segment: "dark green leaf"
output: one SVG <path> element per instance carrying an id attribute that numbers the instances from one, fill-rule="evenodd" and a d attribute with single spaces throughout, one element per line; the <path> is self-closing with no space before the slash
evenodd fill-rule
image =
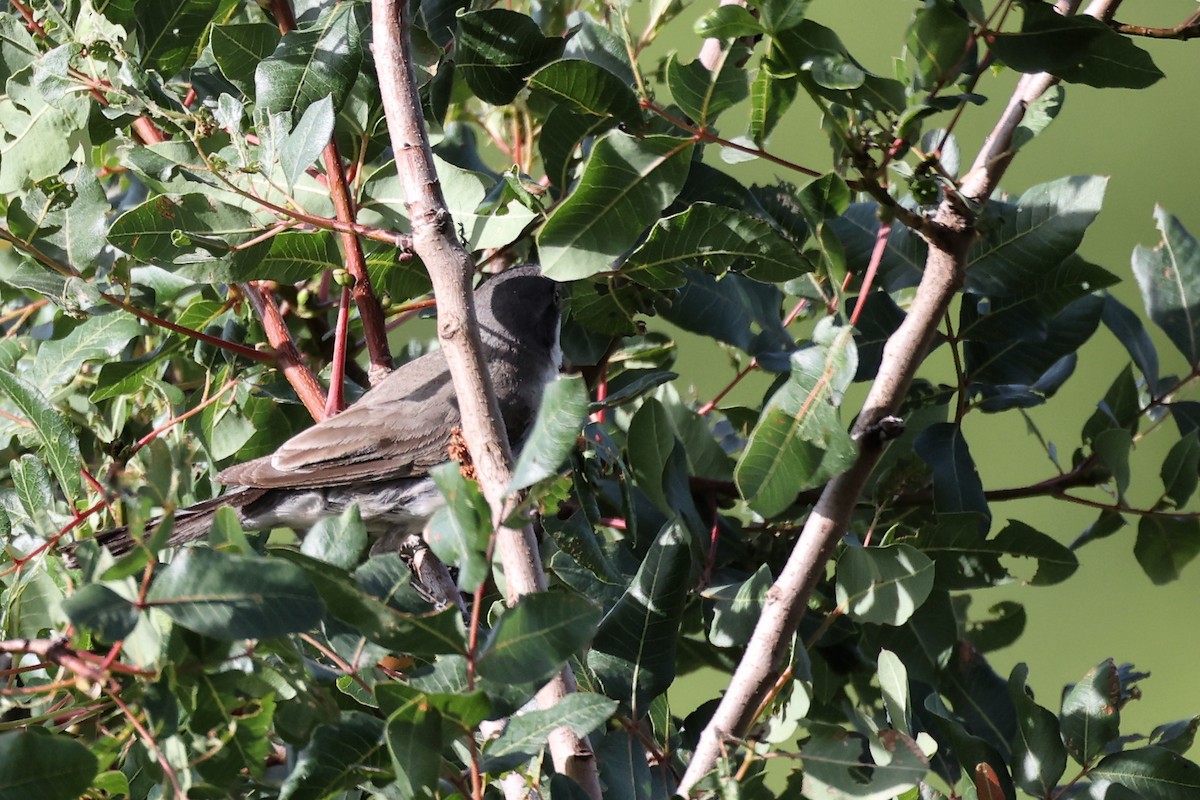
<path id="1" fill-rule="evenodd" d="M 1082 15 L 1061 15 L 1050 5 L 1039 2 L 1021 3 L 1024 15 L 1020 32 L 994 34 L 989 39 L 989 47 L 998 58 L 1013 69 L 1026 73 L 1047 72 L 1055 73 L 1062 69 L 1078 63 L 1084 58 L 1093 40 L 1101 34 L 1099 27 L 1089 24 L 1092 20 Z"/>
<path id="2" fill-rule="evenodd" d="M 803 21 L 807 13 L 811 0 L 755 0 L 749 4 L 758 10 L 763 29 L 769 33 L 775 33 L 795 27 Z"/>
<path id="3" fill-rule="evenodd" d="M 634 137 L 612 130 L 596 142 L 577 187 L 552 213 L 538 234 L 538 243 L 544 275 L 563 281 L 584 278 L 611 269 L 614 262 L 638 240 L 647 226 L 677 196 L 687 174 L 693 147 L 692 140 L 663 136 Z"/>
<path id="4" fill-rule="evenodd" d="M 27 800 L 34 797 L 40 800 L 75 800 L 85 792 L 98 772 L 98 759 L 84 744 L 66 736 L 53 735 L 41 728 L 9 730 L 0 734 L 0 797 L 4 800 Z"/>
<path id="5" fill-rule="evenodd" d="M 1017 520 L 1011 520 L 989 543 L 997 552 L 1013 557 L 1034 558 L 1037 562 L 1037 571 L 1028 582 L 1034 585 L 1051 585 L 1065 580 L 1075 572 L 1079 565 L 1077 559 L 1070 549 L 1049 536 Z"/>
<path id="6" fill-rule="evenodd" d="M 580 736 L 585 736 L 599 728 L 616 710 L 617 702 L 600 695 L 578 691 L 563 698 L 550 709 L 530 711 L 511 718 L 500 737 L 487 748 L 488 757 L 498 757 L 515 753 L 533 755 L 545 748 L 548 735 L 558 727 L 567 727 Z"/>
<path id="7" fill-rule="evenodd" d="M 814 334 L 812 346 L 795 351 L 790 357 L 792 369 L 789 379 L 768 401 L 737 465 L 735 479 L 742 495 L 758 513 L 768 517 L 781 513 L 792 503 L 799 491 L 819 485 L 845 470 L 853 460 L 857 451 L 838 415 L 843 393 L 854 377 L 857 365 L 851 329 L 834 327 L 828 318 L 822 320 Z"/>
<path id="8" fill-rule="evenodd" d="M 1187 231 L 1176 217 L 1157 206 L 1154 214 L 1163 239 L 1154 249 L 1136 246 L 1132 259 L 1133 268 L 1149 317 L 1160 327 L 1193 367 L 1200 365 L 1200 263 L 1200 242 Z"/>
<path id="9" fill-rule="evenodd" d="M 820 797 L 841 800 L 886 800 L 897 796 L 919 783 L 927 773 L 929 763 L 914 740 L 899 731 L 888 729 L 879 730 L 872 743 L 860 734 L 841 730 L 818 723 L 800 752 L 805 764 L 802 792 L 804 797 Z M 887 757 L 871 756 L 876 753 L 886 753 Z"/>
<path id="10" fill-rule="evenodd" d="M 324 611 L 324 604 L 303 571 L 292 564 L 276 559 L 234 555 L 204 548 L 185 548 L 159 573 L 147 597 L 147 604 L 160 609 L 177 623 L 193 631 L 220 639 L 264 638 L 308 630 L 314 627 Z"/>
<path id="11" fill-rule="evenodd" d="M 737 647 L 747 644 L 761 615 L 767 592 L 773 582 L 770 569 L 764 563 L 744 582 L 725 585 L 714 585 L 704 592 L 704 598 L 714 600 L 712 621 L 709 627 L 708 640 L 716 647 Z"/>
<path id="12" fill-rule="evenodd" d="M 1111 781 L 1128 789 L 1138 797 L 1147 800 L 1179 800 L 1200 796 L 1200 766 L 1167 748 L 1157 747 L 1146 747 L 1116 753 L 1105 757 L 1090 774 L 1095 779 Z"/>
<path id="13" fill-rule="evenodd" d="M 142 262 L 159 266 L 195 280 L 220 283 L 232 282 L 232 267 L 246 272 L 267 252 L 270 245 L 263 243 L 241 250 L 232 250 L 233 245 L 243 244 L 262 233 L 251 212 L 201 194 L 187 194 L 178 197 L 156 196 L 129 210 L 114 221 L 109 233 L 109 242 Z"/>
<path id="14" fill-rule="evenodd" d="M 1104 324 L 1122 344 L 1141 373 L 1152 396 L 1157 396 L 1158 388 L 1158 359 L 1155 347 L 1140 319 L 1134 312 L 1111 295 L 1105 294 L 1105 303 L 1101 319 Z"/>
<path id="15" fill-rule="evenodd" d="M 1112 660 L 1108 659 L 1096 666 L 1067 692 L 1063 700 L 1061 715 L 1061 725 L 1063 741 L 1070 756 L 1082 766 L 1088 766 L 1119 733 L 1120 717 L 1120 684 L 1117 669 Z"/>
<path id="16" fill-rule="evenodd" d="M 967 21 L 956 12 L 952 3 L 941 0 L 935 0 L 916 12 L 908 33 L 908 49 L 915 59 L 922 85 L 926 87 L 950 82 L 961 68 L 964 62 L 971 29 Z"/>
<path id="17" fill-rule="evenodd" d="M 1160 473 L 1164 486 L 1164 494 L 1176 508 L 1182 509 L 1195 491 L 1200 475 L 1200 434 L 1194 431 L 1174 443 L 1164 460 Z"/>
<path id="18" fill-rule="evenodd" d="M 1075 176 L 1056 180 L 1030 188 L 1015 202 L 997 202 L 989 204 L 986 223 L 981 224 L 982 237 L 972 248 L 968 256 L 967 289 L 983 295 L 1021 295 L 1034 290 L 1033 283 L 1049 270 L 1059 265 L 1078 248 L 1088 227 L 1100 212 L 1108 178 L 1096 176 Z"/>
<path id="19" fill-rule="evenodd" d="M 360 34 L 366 27 L 366 8 L 360 4 L 338 3 L 329 7 L 312 27 L 290 32 L 282 38 L 273 53 L 258 64 L 254 72 L 256 110 L 264 116 L 276 113 L 288 113 L 292 121 L 298 120 L 311 104 L 331 94 L 335 110 L 340 110 L 359 74 L 363 55 Z"/>
<path id="20" fill-rule="evenodd" d="M 749 134 L 751 140 L 760 147 L 764 146 L 796 96 L 798 88 L 794 75 L 789 73 L 777 74 L 769 60 L 765 56 L 750 86 L 751 112 Z M 743 10 L 740 6 L 732 5 L 720 6 L 718 10 L 734 9 Z"/>
<path id="21" fill-rule="evenodd" d="M 1101 512 L 1096 521 L 1081 533 L 1071 545 L 1071 549 L 1075 550 L 1092 541 L 1108 537 L 1122 528 L 1126 523 L 1121 514 L 1110 509 L 1106 509 Z"/>
<path id="22" fill-rule="evenodd" d="M 1100 462 L 1112 475 L 1119 500 L 1123 500 L 1131 479 L 1131 470 L 1129 460 L 1133 444 L 1132 438 L 1127 430 L 1114 428 L 1098 433 L 1092 440 L 1092 447 Z"/>
<path id="23" fill-rule="evenodd" d="M 497 105 L 509 103 L 524 86 L 527 79 L 540 68 L 562 55 L 565 44 L 563 37 L 545 37 L 537 23 L 527 16 L 507 9 L 495 8 L 465 14 L 459 18 L 459 29 L 455 52 L 456 69 L 480 99 Z"/>
<path id="24" fill-rule="evenodd" d="M 171 78 L 195 57 L 197 46 L 220 4 L 220 0 L 156 0 L 155 2 L 140 4 L 137 19 L 143 45 L 143 65 L 161 72 L 163 78 Z"/>
<path id="25" fill-rule="evenodd" d="M 252 263 L 238 264 L 231 269 L 231 277 L 237 282 L 258 279 L 272 280 L 282 284 L 292 284 L 301 282 L 327 271 L 343 268 L 344 262 L 335 243 L 335 234 L 329 231 L 302 232 L 296 231 L 285 231 L 271 238 L 269 250 L 261 260 Z"/>
<path id="26" fill-rule="evenodd" d="M 935 506 L 939 514 L 948 513 L 971 512 L 991 517 L 980 477 L 960 427 L 952 423 L 938 423 L 923 430 L 914 443 L 914 451 L 933 471 L 934 497 Z"/>
<path id="27" fill-rule="evenodd" d="M 494 530 L 490 509 L 477 484 L 463 476 L 458 463 L 450 462 L 431 470 L 434 481 L 446 500 L 446 504 L 435 511 L 425 535 L 431 550 L 446 564 L 457 567 L 459 571 L 458 584 L 465 592 L 472 592 L 488 575 L 486 552 L 489 539 Z"/>
<path id="28" fill-rule="evenodd" d="M 368 535 L 361 518 L 357 504 L 352 504 L 339 516 L 322 518 L 313 525 L 306 534 L 301 545 L 301 552 L 310 557 L 344 569 L 352 569 L 360 563 L 362 555 L 368 544 Z"/>
<path id="29" fill-rule="evenodd" d="M 583 115 L 600 119 L 609 118 L 631 126 L 640 123 L 640 109 L 637 96 L 624 80 L 595 63 L 581 60 L 560 60 L 543 67 L 529 78 L 529 88 L 536 98 L 543 97 L 558 106 L 568 110 L 574 115 Z"/>
<path id="30" fill-rule="evenodd" d="M 210 38 L 210 44 L 214 59 L 225 78 L 249 97 L 254 97 L 254 75 L 259 62 L 273 53 L 281 40 L 277 26 L 261 23 L 232 23 L 213 26 Z"/>
<path id="31" fill-rule="evenodd" d="M 1017 710 L 1018 720 L 1018 735 L 1013 744 L 1013 779 L 1019 788 L 1036 797 L 1049 797 L 1065 771 L 1067 754 L 1060 737 L 1058 719 L 1052 712 L 1036 703 L 1026 684 L 1028 670 L 1025 664 L 1017 664 L 1009 677 L 1009 693 Z"/>
<path id="32" fill-rule="evenodd" d="M 1140 89 L 1149 87 L 1164 77 L 1147 52 L 1133 43 L 1132 38 L 1115 31 L 1105 22 L 1081 13 L 1073 18 L 1081 26 L 1094 28 L 1097 32 L 1096 37 L 1088 42 L 1086 51 L 1082 57 L 1058 68 L 1054 73 L 1066 82 L 1082 84 L 1098 88 L 1121 88 Z"/>
<path id="33" fill-rule="evenodd" d="M 13 401 L 24 419 L 30 423 L 40 441 L 42 454 L 49 464 L 69 502 L 73 502 L 81 490 L 80 470 L 82 465 L 79 444 L 73 430 L 66 420 L 46 399 L 37 389 L 22 379 L 0 368 L 0 392 Z"/>
<path id="34" fill-rule="evenodd" d="M 294 551 L 280 550 L 278 556 L 302 568 L 324 601 L 331 616 L 355 629 L 371 641 L 399 652 L 430 656 L 451 653 L 463 653 L 467 649 L 463 617 L 455 606 L 437 612 L 418 597 L 410 585 L 411 575 L 401 562 L 392 571 L 374 565 L 383 559 L 374 557 L 356 572 L 356 577 L 367 585 L 362 588 L 356 586 L 343 571 Z M 425 611 L 400 610 L 387 602 L 408 594 L 424 604 Z M 392 555 L 390 559 L 399 562 L 398 556 Z"/>
<path id="35" fill-rule="evenodd" d="M 618 700 L 639 720 L 646 712 L 650 702 L 670 686 L 675 676 L 677 643 L 691 567 L 687 532 L 677 519 L 665 525 L 653 543 L 627 591 L 604 618 L 587 657 L 587 664 L 594 672 L 604 694 Z"/>
<path id="36" fill-rule="evenodd" d="M 546 385 L 535 423 L 526 440 L 513 471 L 508 493 L 530 486 L 556 474 L 574 448 L 587 416 L 589 400 L 586 384 L 580 375 L 559 378 Z"/>
<path id="37" fill-rule="evenodd" d="M 745 47 L 735 45 L 723 48 L 715 69 L 708 68 L 697 59 L 685 65 L 679 62 L 676 53 L 669 57 L 666 66 L 666 80 L 675 102 L 694 123 L 701 127 L 709 127 L 722 112 L 745 99 L 748 94 L 748 76 L 745 70 L 739 66 L 739 61 L 745 54 Z"/>
<path id="38" fill-rule="evenodd" d="M 527 595 L 502 614 L 498 624 L 492 631 L 478 658 L 478 674 L 489 681 L 514 684 L 544 681 L 560 670 L 567 659 L 576 654 L 590 641 L 600 620 L 600 609 L 590 600 L 574 594 L 541 592 Z"/>
<path id="39" fill-rule="evenodd" d="M 1179 579 L 1182 569 L 1200 553 L 1200 521 L 1194 518 L 1148 515 L 1140 517 L 1134 549 L 1135 556 L 1148 577 L 1158 586 Z"/>
<path id="40" fill-rule="evenodd" d="M 777 32 L 775 39 L 779 54 L 788 65 L 798 73 L 811 91 L 834 103 L 870 112 L 900 113 L 906 105 L 904 85 L 899 81 L 874 75 L 866 71 L 849 53 L 834 31 L 805 18 L 796 26 Z"/>
<path id="41" fill-rule="evenodd" d="M 86 584 L 63 602 L 63 610 L 75 626 L 95 632 L 102 642 L 116 642 L 125 638 L 132 632 L 139 618 L 139 611 L 129 599 L 122 597 L 106 586 L 99 584 Z"/>
<path id="42" fill-rule="evenodd" d="M 622 268 L 622 274 L 650 286 L 671 282 L 682 266 L 689 266 L 715 273 L 734 269 L 762 282 L 781 282 L 811 271 L 813 265 L 769 224 L 748 214 L 708 203 L 695 203 L 682 212 L 659 220 L 644 243 L 630 255 Z"/>
<path id="43" fill-rule="evenodd" d="M 1018 603 L 1010 601 L 1002 601 L 988 609 L 994 618 L 985 620 L 971 619 L 966 631 L 969 640 L 973 646 L 981 652 L 989 652 L 1010 646 L 1018 640 L 1023 633 L 1026 625 L 1027 617 L 1024 607 Z"/>
<path id="44" fill-rule="evenodd" d="M 389 715 L 386 727 L 386 739 L 396 777 L 393 786 L 405 797 L 420 797 L 431 795 L 437 785 L 441 767 L 441 750 L 443 731 L 442 716 L 440 712 L 417 697 Z"/>
<path id="45" fill-rule="evenodd" d="M 898 626 L 904 624 L 928 597 L 934 583 L 934 563 L 919 551 L 905 544 L 882 547 L 847 547 L 838 560 L 836 594 L 839 607 L 845 608 L 852 618 L 861 622 Z"/>
<path id="46" fill-rule="evenodd" d="M 295 766 L 282 785 L 280 794 L 281 800 L 318 800 L 351 788 L 378 775 L 379 770 L 387 765 L 384 755 L 384 722 L 368 714 L 356 711 L 343 711 L 338 721 L 317 727 L 307 745 L 298 755 Z"/>

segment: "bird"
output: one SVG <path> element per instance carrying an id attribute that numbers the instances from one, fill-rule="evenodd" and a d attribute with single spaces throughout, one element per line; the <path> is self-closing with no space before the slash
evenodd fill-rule
<path id="1" fill-rule="evenodd" d="M 426 520 L 444 501 L 428 472 L 447 460 L 462 420 L 444 353 L 436 349 L 398 367 L 339 414 L 327 418 L 293 436 L 268 455 L 228 467 L 215 478 L 232 489 L 224 495 L 177 511 L 165 546 L 176 547 L 206 537 L 219 507 L 233 507 L 244 530 L 268 530 L 282 526 L 304 531 L 323 518 L 339 515 L 354 502 L 368 531 L 391 538 L 420 532 Z M 544 386 L 559 373 L 562 361 L 559 333 L 561 306 L 560 284 L 542 275 L 537 265 L 521 265 L 485 279 L 474 293 L 483 352 L 510 442 L 516 451 L 531 427 L 541 402 Z M 126 553 L 136 545 L 127 527 L 100 532 L 93 538 L 115 555 Z"/>

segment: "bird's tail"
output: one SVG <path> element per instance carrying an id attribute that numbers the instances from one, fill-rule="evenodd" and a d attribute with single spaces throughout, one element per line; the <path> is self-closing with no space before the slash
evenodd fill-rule
<path id="1" fill-rule="evenodd" d="M 193 505 L 175 512 L 171 532 L 163 547 L 176 547 L 204 538 L 211 528 L 216 511 L 222 506 L 230 506 L 241 515 L 240 510 L 261 496 L 267 490 L 251 488 L 230 492 L 220 497 Z M 99 532 L 93 539 L 117 557 L 130 551 L 138 544 L 131 535 L 128 525 Z M 162 517 L 148 523 L 145 528 L 145 538 L 148 542 L 161 523 Z"/>

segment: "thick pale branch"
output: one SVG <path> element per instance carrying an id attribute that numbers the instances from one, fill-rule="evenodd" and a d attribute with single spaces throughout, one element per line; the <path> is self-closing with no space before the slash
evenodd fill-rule
<path id="1" fill-rule="evenodd" d="M 852 431 L 861 448 L 854 466 L 827 485 L 808 519 L 781 574 L 768 593 L 763 612 L 722 701 L 702 733 L 691 762 L 677 791 L 689 797 L 700 780 L 713 771 L 729 737 L 743 737 L 781 669 L 809 599 L 838 541 L 849 526 L 856 503 L 885 447 L 885 438 L 879 427 L 881 420 L 896 413 L 952 299 L 964 280 L 967 251 L 974 235 L 973 214 L 952 194 L 940 205 L 936 214 L 921 230 L 930 247 L 921 283 L 905 320 L 885 345 L 880 371 Z M 1058 80 L 1051 75 L 1025 75 L 964 181 L 960 196 L 983 204 L 996 187 L 1012 158 L 1011 139 L 1029 104 Z M 1086 9 L 1088 14 L 1100 19 L 1114 7 L 1117 0 L 1096 0 Z"/>
<path id="2" fill-rule="evenodd" d="M 512 458 L 495 394 L 483 359 L 471 289 L 474 264 L 459 239 L 441 191 L 426 132 L 410 55 L 408 4 L 405 0 L 372 0 L 372 15 L 375 58 L 387 124 L 412 226 L 413 247 L 428 270 L 438 303 L 438 329 L 461 411 L 463 434 L 482 488 L 498 523 L 506 518 L 505 488 L 509 485 Z M 496 546 L 503 568 L 510 603 L 525 594 L 545 590 L 546 583 L 536 539 L 530 527 L 518 530 L 501 526 L 496 533 Z M 594 755 L 587 741 L 563 727 L 550 736 L 550 749 L 556 769 L 576 780 L 590 796 L 599 800 L 600 788 Z M 567 667 L 538 694 L 538 705 L 543 708 L 551 707 L 576 688 L 571 670 Z"/>

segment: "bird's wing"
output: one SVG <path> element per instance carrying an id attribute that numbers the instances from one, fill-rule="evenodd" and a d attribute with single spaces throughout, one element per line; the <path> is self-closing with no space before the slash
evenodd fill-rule
<path id="1" fill-rule="evenodd" d="M 218 481 L 230 485 L 270 488 L 306 488 L 345 485 L 365 480 L 376 481 L 423 475 L 432 467 L 447 460 L 451 429 L 459 423 L 459 412 L 442 353 L 435 351 L 403 365 L 340 414 L 330 417 L 289 439 L 270 455 L 231 467 L 218 474 Z"/>

